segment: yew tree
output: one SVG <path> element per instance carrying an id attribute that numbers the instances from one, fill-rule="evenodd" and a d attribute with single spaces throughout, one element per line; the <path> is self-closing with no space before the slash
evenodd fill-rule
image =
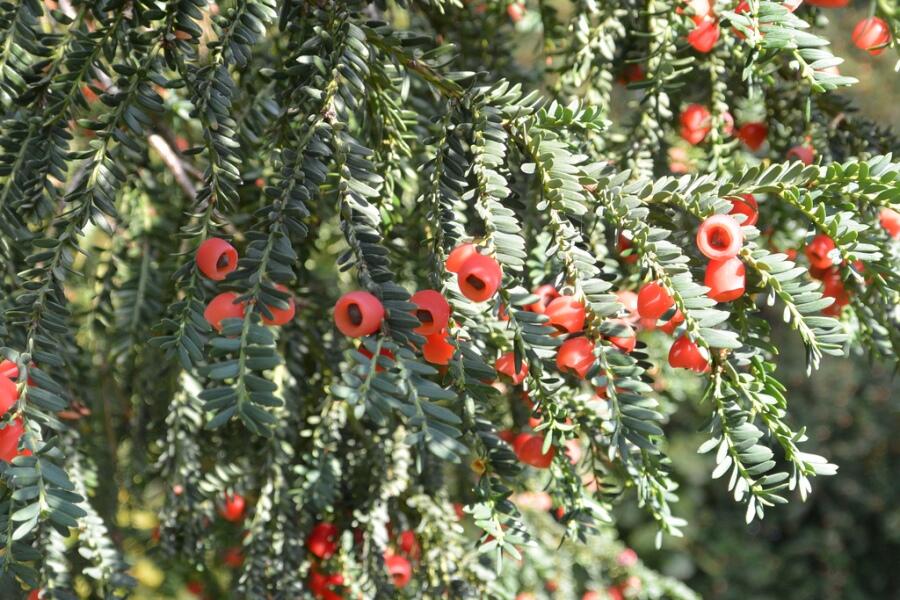
<path id="1" fill-rule="evenodd" d="M 658 545 L 685 529 L 667 448 L 669 417 L 688 401 L 700 409 L 710 473 L 752 521 L 814 492 L 815 478 L 840 474 L 792 415 L 771 331 L 783 321 L 803 345 L 811 378 L 825 355 L 862 354 L 896 367 L 900 346 L 900 169 L 897 135 L 854 111 L 841 92 L 853 83 L 821 32 L 831 18 L 865 61 L 890 61 L 900 17 L 895 0 L 878 0 L 858 25 L 843 13 L 848 0 L 527 0 L 6 0 L 0 3 L 0 389 L 0 537 L 4 598 L 126 597 L 138 586 L 161 598 L 188 592 L 206 598 L 693 598 L 689 588 L 648 568 L 617 538 L 616 504 L 634 503 L 656 527 Z M 674 397 L 668 383 L 688 380 L 696 393 Z"/>

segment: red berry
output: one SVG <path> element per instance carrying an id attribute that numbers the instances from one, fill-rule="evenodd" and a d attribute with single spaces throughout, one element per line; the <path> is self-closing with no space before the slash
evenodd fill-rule
<path id="1" fill-rule="evenodd" d="M 322 573 L 315 568 L 310 571 L 308 583 L 308 587 L 314 598 L 321 600 L 343 600 L 343 595 L 332 590 L 336 586 L 342 586 L 344 582 L 343 576 L 339 573 L 329 574 Z"/>
<path id="2" fill-rule="evenodd" d="M 900 212 L 894 210 L 890 208 L 884 207 L 879 211 L 879 221 L 881 225 L 893 239 L 900 239 Z"/>
<path id="3" fill-rule="evenodd" d="M 561 296 L 554 286 L 547 284 L 539 286 L 532 292 L 539 297 L 538 302 L 525 306 L 526 310 L 537 313 L 543 314 L 551 301 Z"/>
<path id="4" fill-rule="evenodd" d="M 752 194 L 742 194 L 731 199 L 732 209 L 728 215 L 734 216 L 739 215 L 744 215 L 744 220 L 739 223 L 743 226 L 751 226 L 756 224 L 758 220 L 758 204 L 755 198 Z"/>
<path id="5" fill-rule="evenodd" d="M 5 358 L 0 364 L 0 376 L 3 376 L 15 381 L 18 377 L 19 372 L 18 367 L 16 363 Z"/>
<path id="6" fill-rule="evenodd" d="M 615 326 L 616 331 L 614 335 L 607 336 L 607 338 L 612 344 L 625 353 L 630 353 L 635 349 L 637 340 L 634 334 L 634 330 L 628 325 L 624 323 L 617 323 Z"/>
<path id="7" fill-rule="evenodd" d="M 594 345 L 591 341 L 584 337 L 569 338 L 560 346 L 557 352 L 556 363 L 558 370 L 563 373 L 574 372 L 583 379 L 593 365 L 594 361 Z"/>
<path id="8" fill-rule="evenodd" d="M 372 334 L 380 329 L 385 313 L 383 305 L 377 297 L 367 291 L 355 291 L 344 294 L 335 305 L 333 317 L 338 330 L 346 336 L 355 338 Z"/>
<path id="9" fill-rule="evenodd" d="M 626 548 L 619 553 L 616 558 L 617 565 L 628 568 L 635 565 L 638 561 L 638 555 L 634 550 L 630 548 Z"/>
<path id="10" fill-rule="evenodd" d="M 11 462 L 17 455 L 30 455 L 30 451 L 24 450 L 20 453 L 18 450 L 19 443 L 24 431 L 24 424 L 21 417 L 17 417 L 11 422 L 6 424 L 0 432 L 0 461 Z"/>
<path id="11" fill-rule="evenodd" d="M 0 417 L 6 414 L 15 404 L 19 396 L 19 392 L 16 383 L 6 376 L 0 375 Z"/>
<path id="12" fill-rule="evenodd" d="M 237 268 L 238 254 L 235 248 L 228 242 L 219 238 L 209 238 L 200 245 L 196 253 L 196 263 L 200 270 L 206 277 L 215 281 L 220 281 Z"/>
<path id="13" fill-rule="evenodd" d="M 422 348 L 424 359 L 432 364 L 443 365 L 448 365 L 455 351 L 455 347 L 448 341 L 448 332 L 445 330 L 436 334 L 426 336 L 426 341 Z"/>
<path id="14" fill-rule="evenodd" d="M 838 268 L 832 266 L 824 275 L 822 279 L 823 285 L 823 296 L 833 298 L 834 302 L 831 306 L 826 308 L 826 310 L 830 309 L 840 312 L 840 308 L 850 303 L 849 295 L 845 287 Z"/>
<path id="15" fill-rule="evenodd" d="M 681 136 L 692 145 L 700 144 L 711 129 L 711 116 L 709 111 L 705 106 L 698 104 L 689 104 L 682 112 L 680 116 Z"/>
<path id="16" fill-rule="evenodd" d="M 755 151 L 759 149 L 765 141 L 768 133 L 768 126 L 764 123 L 758 122 L 743 124 L 738 130 L 737 136 L 751 151 Z"/>
<path id="17" fill-rule="evenodd" d="M 709 370 L 709 362 L 703 351 L 689 338 L 685 335 L 681 335 L 672 345 L 668 357 L 668 361 L 671 367 L 676 368 L 685 368 L 700 373 L 705 372 Z"/>
<path id="18" fill-rule="evenodd" d="M 306 546 L 309 552 L 320 559 L 327 559 L 334 555 L 339 546 L 338 541 L 339 531 L 336 525 L 329 523 L 318 523 L 313 528 L 307 538 L 306 542 Z"/>
<path id="19" fill-rule="evenodd" d="M 786 158 L 789 160 L 794 159 L 798 160 L 806 165 L 810 165 L 814 160 L 814 149 L 807 145 L 798 145 L 793 147 L 786 153 Z"/>
<path id="20" fill-rule="evenodd" d="M 526 11 L 524 5 L 520 2 L 515 2 L 508 5 L 506 11 L 507 9 L 507 14 L 513 23 L 518 23 L 524 16 Z"/>
<path id="21" fill-rule="evenodd" d="M 223 505 L 220 510 L 220 515 L 226 520 L 230 522 L 238 522 L 244 519 L 246 504 L 245 499 L 239 494 L 235 493 L 230 495 L 226 493 Z"/>
<path id="22" fill-rule="evenodd" d="M 719 39 L 720 33 L 718 22 L 714 20 L 703 20 L 696 24 L 694 29 L 688 34 L 687 39 L 688 43 L 696 50 L 701 53 L 707 53 L 711 51 Z"/>
<path id="23" fill-rule="evenodd" d="M 360 345 L 357 351 L 361 354 L 371 360 L 374 355 L 364 345 Z M 388 358 L 392 361 L 395 359 L 395 355 L 389 350 L 382 348 L 378 355 Z M 381 361 L 377 361 L 375 366 L 376 372 L 383 372 L 385 368 L 378 364 Z"/>
<path id="24" fill-rule="evenodd" d="M 224 551 L 222 560 L 225 565 L 230 568 L 236 569 L 242 566 L 244 559 L 243 553 L 239 547 L 229 547 Z"/>
<path id="25" fill-rule="evenodd" d="M 564 295 L 551 301 L 547 306 L 545 313 L 549 319 L 548 324 L 565 333 L 574 333 L 582 330 L 586 317 L 584 304 L 572 296 Z"/>
<path id="26" fill-rule="evenodd" d="M 882 19 L 878 17 L 871 17 L 860 20 L 856 25 L 851 36 L 854 44 L 859 48 L 865 50 L 871 55 L 876 56 L 882 53 L 886 45 L 890 42 L 891 36 L 890 29 L 887 23 Z"/>
<path id="27" fill-rule="evenodd" d="M 806 3 L 812 6 L 823 8 L 844 8 L 849 4 L 850 0 L 806 0 Z"/>
<path id="28" fill-rule="evenodd" d="M 833 261 L 830 254 L 836 247 L 832 239 L 824 234 L 818 234 L 813 239 L 806 247 L 804 251 L 812 267 L 819 269 L 825 269 L 833 265 Z"/>
<path id="29" fill-rule="evenodd" d="M 674 331 L 680 324 L 684 322 L 685 318 L 682 312 L 677 308 L 676 311 L 672 317 L 665 323 L 659 327 L 662 331 L 669 335 L 673 335 Z"/>
<path id="30" fill-rule="evenodd" d="M 520 433 L 515 436 L 511 445 L 514 452 L 518 455 L 522 446 L 531 438 L 533 434 L 529 433 Z"/>
<path id="31" fill-rule="evenodd" d="M 197 597 L 204 597 L 205 588 L 202 582 L 195 580 L 187 581 L 186 588 L 188 592 Z"/>
<path id="32" fill-rule="evenodd" d="M 697 245 L 702 254 L 713 260 L 724 260 L 736 256 L 740 250 L 743 242 L 743 238 L 740 227 L 734 219 L 727 215 L 717 214 L 709 217 L 702 222 L 697 230 L 696 241 Z"/>
<path id="33" fill-rule="evenodd" d="M 271 319 L 263 315 L 262 318 L 263 323 L 267 325 L 281 326 L 291 321 L 295 315 L 296 309 L 295 301 L 288 288 L 281 284 L 277 284 L 274 288 L 288 295 L 287 301 L 288 305 L 286 308 L 283 308 L 272 305 L 267 305 L 266 308 L 272 315 Z"/>
<path id="34" fill-rule="evenodd" d="M 413 560 L 417 560 L 420 556 L 421 550 L 415 534 L 412 530 L 404 530 L 399 534 L 397 543 L 399 550 Z"/>
<path id="35" fill-rule="evenodd" d="M 466 243 L 459 246 L 457 246 L 448 256 L 445 263 L 445 267 L 448 272 L 458 273 L 467 259 L 472 256 L 479 253 L 477 247 L 471 243 Z"/>
<path id="36" fill-rule="evenodd" d="M 654 321 L 658 320 L 666 311 L 674 305 L 674 300 L 669 294 L 663 286 L 656 282 L 652 282 L 643 286 L 639 292 L 637 300 L 637 311 L 642 318 L 650 319 Z"/>
<path id="37" fill-rule="evenodd" d="M 474 302 L 482 302 L 491 298 L 496 292 L 499 287 L 502 277 L 502 272 L 499 263 L 491 257 L 479 254 L 474 254 L 465 261 L 458 273 L 458 284 L 463 295 Z"/>
<path id="38" fill-rule="evenodd" d="M 518 372 L 515 371 L 515 356 L 513 352 L 507 352 L 499 357 L 495 363 L 495 369 L 500 373 L 509 377 L 514 385 L 520 384 L 525 378 L 528 372 L 528 366 L 523 361 Z"/>
<path id="39" fill-rule="evenodd" d="M 414 328 L 415 332 L 426 336 L 438 333 L 448 325 L 450 313 L 450 305 L 441 293 L 434 290 L 422 290 L 415 293 L 411 298 L 411 302 L 417 305 L 418 309 L 415 311 L 415 315 L 421 323 L 420 327 Z"/>
<path id="40" fill-rule="evenodd" d="M 244 319 L 244 303 L 235 303 L 239 295 L 233 292 L 224 292 L 214 297 L 208 304 L 204 312 L 204 317 L 210 325 L 220 332 L 222 331 L 222 321 L 226 319 Z"/>
<path id="41" fill-rule="evenodd" d="M 706 269 L 704 284 L 709 288 L 708 296 L 718 302 L 729 302 L 742 296 L 745 290 L 745 281 L 746 277 L 744 264 L 736 256 L 722 261 L 710 260 Z"/>
<path id="42" fill-rule="evenodd" d="M 412 566 L 408 559 L 399 555 L 390 554 L 385 557 L 385 565 L 394 585 L 397 589 L 401 589 L 408 585 L 412 577 Z"/>
<path id="43" fill-rule="evenodd" d="M 617 241 L 617 251 L 621 254 L 628 250 L 631 250 L 633 246 L 632 239 L 630 232 L 624 231 L 619 234 Z M 622 257 L 623 262 L 627 264 L 633 264 L 638 260 L 638 256 L 636 252 L 632 252 L 631 254 Z"/>
<path id="44" fill-rule="evenodd" d="M 28 600 L 40 600 L 41 596 L 41 589 L 32 589 L 28 596 Z"/>
<path id="45" fill-rule="evenodd" d="M 620 75 L 617 80 L 618 83 L 625 85 L 644 80 L 645 74 L 641 65 L 636 63 L 628 63 L 623 67 Z"/>
<path id="46" fill-rule="evenodd" d="M 525 434 L 529 436 L 519 444 L 517 451 L 517 455 L 520 461 L 535 468 L 544 469 L 549 467 L 555 454 L 555 447 L 551 445 L 546 454 L 542 452 L 544 441 L 542 436 L 535 434 Z"/>

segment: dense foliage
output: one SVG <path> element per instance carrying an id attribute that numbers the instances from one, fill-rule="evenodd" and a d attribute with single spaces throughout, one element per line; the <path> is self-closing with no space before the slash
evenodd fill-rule
<path id="1" fill-rule="evenodd" d="M 1 364 L 0 507 L 6 592 L 53 598 L 127 596 L 138 581 L 166 597 L 185 587 L 207 598 L 508 597 L 695 597 L 689 588 L 644 566 L 618 539 L 614 505 L 632 503 L 653 523 L 657 545 L 685 529 L 666 432 L 685 411 L 705 416 L 700 452 L 712 454 L 721 497 L 732 496 L 748 523 L 809 497 L 817 477 L 837 472 L 791 412 L 770 322 L 781 317 L 802 344 L 810 375 L 826 357 L 860 353 L 894 367 L 900 350 L 900 166 L 894 133 L 853 113 L 839 91 L 852 83 L 815 29 L 826 20 L 826 3 L 626 1 L 522 2 L 503 0 L 234 0 L 217 4 L 202 0 L 14 0 L 0 3 L 0 244 Z M 894 2 L 882 1 L 875 20 L 846 34 L 874 56 L 885 50 L 900 23 Z M 449 321 L 432 297 L 427 310 L 414 293 L 428 288 L 449 300 Z M 452 268 L 448 258 L 473 241 L 479 249 Z M 672 379 L 688 379 L 692 394 L 669 393 Z M 125 553 L 151 557 L 129 566 Z"/>

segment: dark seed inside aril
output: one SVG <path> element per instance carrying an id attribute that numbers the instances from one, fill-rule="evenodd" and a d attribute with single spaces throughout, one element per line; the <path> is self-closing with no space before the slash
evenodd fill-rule
<path id="1" fill-rule="evenodd" d="M 358 326 L 362 323 L 363 317 L 361 310 L 357 304 L 351 304 L 348 308 L 348 313 L 350 320 L 353 325 Z"/>
<path id="2" fill-rule="evenodd" d="M 431 313 L 427 310 L 420 309 L 416 311 L 416 316 L 419 321 L 424 324 L 432 323 L 434 319 Z"/>
<path id="3" fill-rule="evenodd" d="M 466 279 L 466 281 L 469 285 L 477 290 L 481 290 L 485 288 L 485 283 L 481 279 L 474 275 L 469 275 Z"/>
<path id="4" fill-rule="evenodd" d="M 230 262 L 227 254 L 222 254 L 218 259 L 216 265 L 217 269 L 221 270 L 229 266 Z"/>

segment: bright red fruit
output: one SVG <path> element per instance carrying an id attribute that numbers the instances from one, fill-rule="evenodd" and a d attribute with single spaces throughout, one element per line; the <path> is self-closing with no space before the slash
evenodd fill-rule
<path id="1" fill-rule="evenodd" d="M 338 548 L 338 543 L 339 531 L 336 525 L 329 523 L 318 523 L 313 528 L 307 538 L 306 542 L 306 546 L 309 552 L 320 559 L 327 559 L 334 555 Z"/>
<path id="2" fill-rule="evenodd" d="M 665 323 L 658 328 L 669 335 L 673 335 L 674 331 L 680 324 L 684 322 L 685 318 L 683 314 L 680 309 L 676 309 L 674 315 Z"/>
<path id="3" fill-rule="evenodd" d="M 0 417 L 6 414 L 15 404 L 19 396 L 19 392 L 16 383 L 6 376 L 0 375 Z"/>
<path id="4" fill-rule="evenodd" d="M 539 286 L 532 292 L 539 297 L 538 302 L 526 306 L 526 309 L 532 312 L 543 314 L 551 301 L 561 296 L 554 286 L 547 284 Z"/>
<path id="5" fill-rule="evenodd" d="M 706 257 L 715 260 L 724 260 L 736 256 L 740 250 L 743 242 L 743 238 L 740 228 L 735 219 L 727 215 L 717 214 L 709 217 L 700 224 L 696 237 L 696 242 L 699 249 Z"/>
<path id="6" fill-rule="evenodd" d="M 703 351 L 689 338 L 685 335 L 681 335 L 672 345 L 668 357 L 668 361 L 671 367 L 676 368 L 685 368 L 700 373 L 705 372 L 709 370 L 709 362 Z"/>
<path id="7" fill-rule="evenodd" d="M 535 468 L 544 469 L 549 467 L 555 454 L 555 447 L 551 445 L 546 454 L 542 452 L 544 441 L 542 436 L 534 434 L 525 434 L 529 436 L 519 444 L 517 450 L 517 455 L 520 461 Z"/>
<path id="8" fill-rule="evenodd" d="M 448 325 L 450 313 L 450 305 L 440 292 L 433 290 L 422 290 L 415 293 L 411 298 L 411 302 L 418 306 L 415 315 L 421 323 L 420 327 L 414 328 L 415 332 L 426 336 L 438 333 Z"/>
<path id="9" fill-rule="evenodd" d="M 495 369 L 500 373 L 509 377 L 514 385 L 520 384 L 525 378 L 528 372 L 528 366 L 523 361 L 518 372 L 515 371 L 515 357 L 513 352 L 507 352 L 499 357 L 495 363 Z"/>
<path id="10" fill-rule="evenodd" d="M 408 585 L 412 577 L 412 566 L 408 559 L 399 555 L 389 554 L 385 556 L 385 566 L 396 588 L 401 589 Z"/>
<path id="11" fill-rule="evenodd" d="M 834 303 L 825 309 L 826 314 L 838 315 L 843 307 L 849 304 L 850 300 L 849 295 L 845 287 L 838 268 L 833 266 L 826 272 L 822 278 L 823 286 L 823 296 L 835 299 Z"/>
<path id="12" fill-rule="evenodd" d="M 238 254 L 235 248 L 228 242 L 219 238 L 209 238 L 200 245 L 196 253 L 196 262 L 201 272 L 208 278 L 216 281 L 220 281 L 237 268 Z"/>
<path id="13" fill-rule="evenodd" d="M 520 2 L 515 2 L 508 5 L 507 8 L 507 14 L 513 23 L 517 23 L 524 17 L 526 10 L 524 5 Z"/>
<path id="14" fill-rule="evenodd" d="M 458 273 L 467 259 L 472 256 L 478 254 L 477 247 L 471 243 L 466 243 L 458 246 L 453 250 L 451 251 L 446 260 L 445 267 L 448 272 Z"/>
<path id="15" fill-rule="evenodd" d="M 628 63 L 623 68 L 620 75 L 617 79 L 617 82 L 623 85 L 644 80 L 645 76 L 644 70 L 640 64 L 632 63 Z"/>
<path id="16" fill-rule="evenodd" d="M 564 295 L 553 300 L 547 305 L 545 313 L 549 319 L 548 324 L 565 333 L 574 333 L 582 330 L 586 317 L 584 304 L 572 296 Z"/>
<path id="17" fill-rule="evenodd" d="M 502 277 L 502 272 L 499 263 L 491 257 L 479 254 L 474 254 L 466 259 L 458 273 L 458 282 L 460 290 L 468 299 L 474 302 L 482 302 L 491 298 L 496 292 L 499 287 Z"/>
<path id="18" fill-rule="evenodd" d="M 308 587 L 314 598 L 321 600 L 343 600 L 343 595 L 335 591 L 334 587 L 343 585 L 344 579 L 340 573 L 328 574 L 322 573 L 314 568 L 310 572 L 308 582 Z"/>
<path id="19" fill-rule="evenodd" d="M 745 219 L 739 224 L 743 226 L 751 226 L 756 224 L 758 220 L 758 204 L 755 198 L 752 194 L 741 194 L 741 195 L 731 199 L 732 205 L 732 209 L 729 214 L 730 216 L 743 215 Z"/>
<path id="20" fill-rule="evenodd" d="M 267 310 L 273 315 L 271 319 L 263 315 L 262 318 L 263 323 L 267 325 L 281 326 L 291 321 L 295 315 L 296 309 L 295 301 L 288 288 L 281 284 L 277 284 L 275 288 L 289 295 L 287 299 L 288 306 L 285 308 L 274 306 L 266 306 Z"/>
<path id="21" fill-rule="evenodd" d="M 40 600 L 41 594 L 41 589 L 32 589 L 28 596 L 28 600 Z"/>
<path id="22" fill-rule="evenodd" d="M 355 291 L 344 294 L 335 305 L 333 318 L 338 330 L 343 334 L 349 337 L 360 337 L 372 334 L 380 329 L 385 312 L 383 305 L 377 297 L 367 291 Z"/>
<path id="23" fill-rule="evenodd" d="M 806 0 L 806 3 L 811 6 L 822 8 L 841 8 L 845 7 L 849 4 L 850 0 Z"/>
<path id="24" fill-rule="evenodd" d="M 196 597 L 204 597 L 205 592 L 205 588 L 202 582 L 196 580 L 192 580 L 187 582 L 186 587 L 190 594 Z"/>
<path id="25" fill-rule="evenodd" d="M 403 530 L 398 536 L 397 543 L 399 550 L 413 560 L 417 560 L 420 556 L 421 550 L 415 534 L 412 530 Z"/>
<path id="26" fill-rule="evenodd" d="M 744 264 L 736 256 L 722 261 L 711 260 L 707 265 L 704 283 L 709 289 L 708 296 L 718 302 L 729 302 L 740 297 L 745 292 L 746 273 Z"/>
<path id="27" fill-rule="evenodd" d="M 695 28 L 688 34 L 687 39 L 688 43 L 696 50 L 701 53 L 707 53 L 711 51 L 719 39 L 720 33 L 718 22 L 714 20 L 704 20 L 696 24 Z"/>
<path id="28" fill-rule="evenodd" d="M 813 239 L 806 247 L 804 251 L 812 267 L 819 269 L 825 269 L 833 265 L 833 261 L 829 255 L 831 251 L 835 249 L 835 245 L 832 239 L 824 234 L 818 234 Z"/>
<path id="29" fill-rule="evenodd" d="M 619 566 L 626 567 L 630 567 L 635 565 L 638 561 L 638 555 L 634 550 L 630 548 L 626 548 L 619 553 L 616 558 L 616 561 Z"/>
<path id="30" fill-rule="evenodd" d="M 628 250 L 631 250 L 633 246 L 632 240 L 630 232 L 622 231 L 617 238 L 617 249 L 620 254 Z M 623 256 L 622 259 L 626 264 L 634 264 L 638 259 L 637 253 L 633 252 L 627 256 Z"/>
<path id="31" fill-rule="evenodd" d="M 222 560 L 225 565 L 230 568 L 236 569 L 242 566 L 244 559 L 243 553 L 239 547 L 229 547 L 224 551 Z"/>
<path id="32" fill-rule="evenodd" d="M 893 239 L 900 239 L 900 212 L 885 207 L 880 210 L 879 217 L 879 221 L 881 225 Z"/>
<path id="33" fill-rule="evenodd" d="M 440 365 L 447 365 L 453 356 L 455 348 L 448 340 L 448 332 L 445 330 L 436 334 L 426 336 L 426 342 L 422 348 L 424 358 L 430 363 Z"/>
<path id="34" fill-rule="evenodd" d="M 372 359 L 374 355 L 365 346 L 362 345 L 356 350 L 368 358 Z M 394 361 L 395 355 L 391 351 L 383 348 L 379 353 L 379 355 Z M 376 372 L 381 372 L 385 369 L 376 361 L 376 367 L 375 365 Z"/>
<path id="35" fill-rule="evenodd" d="M 19 443 L 24 431 L 24 424 L 21 417 L 17 417 L 11 422 L 6 424 L 0 432 L 0 460 L 7 462 L 11 462 L 15 457 L 19 455 L 18 448 Z M 22 451 L 23 454 L 28 451 Z"/>
<path id="36" fill-rule="evenodd" d="M 208 304 L 204 312 L 204 318 L 209 322 L 212 327 L 221 332 L 222 328 L 222 320 L 235 318 L 244 319 L 244 304 L 234 302 L 238 299 L 238 294 L 231 292 L 224 292 L 214 297 Z"/>
<path id="37" fill-rule="evenodd" d="M 860 20 L 856 25 L 851 36 L 854 44 L 859 48 L 865 50 L 871 55 L 876 56 L 880 54 L 884 51 L 884 47 L 890 42 L 891 35 L 889 26 L 884 20 L 878 17 L 871 17 Z"/>
<path id="38" fill-rule="evenodd" d="M 230 495 L 226 493 L 222 507 L 220 509 L 220 515 L 226 520 L 230 522 L 238 522 L 243 520 L 246 506 L 246 502 L 242 495 L 235 493 Z"/>
<path id="39" fill-rule="evenodd" d="M 786 157 L 788 160 L 795 159 L 800 161 L 809 166 L 814 160 L 814 149 L 807 145 L 798 145 L 793 147 L 787 152 Z"/>
<path id="40" fill-rule="evenodd" d="M 666 311 L 674 305 L 674 300 L 668 293 L 663 286 L 656 282 L 652 282 L 643 286 L 638 294 L 637 305 L 637 310 L 641 317 L 655 321 L 659 319 Z"/>
<path id="41" fill-rule="evenodd" d="M 559 348 L 557 352 L 556 365 L 560 372 L 575 372 L 579 377 L 584 378 L 594 363 L 594 345 L 591 341 L 584 337 L 577 337 L 566 340 Z"/>
<path id="42" fill-rule="evenodd" d="M 607 339 L 615 346 L 624 352 L 629 353 L 633 351 L 636 345 L 636 339 L 633 328 L 627 324 L 621 323 L 616 326 L 617 330 L 614 335 L 607 336 Z"/>
<path id="43" fill-rule="evenodd" d="M 766 139 L 768 131 L 768 127 L 765 123 L 757 122 L 744 124 L 738 129 L 737 136 L 751 151 L 756 151 L 762 146 Z"/>
<path id="44" fill-rule="evenodd" d="M 0 364 L 0 376 L 3 376 L 15 381 L 18 377 L 19 371 L 16 363 L 5 358 Z"/>
<path id="45" fill-rule="evenodd" d="M 682 112 L 680 116 L 680 132 L 682 137 L 692 145 L 700 144 L 711 129 L 711 116 L 709 111 L 705 106 L 698 104 L 689 104 Z"/>

